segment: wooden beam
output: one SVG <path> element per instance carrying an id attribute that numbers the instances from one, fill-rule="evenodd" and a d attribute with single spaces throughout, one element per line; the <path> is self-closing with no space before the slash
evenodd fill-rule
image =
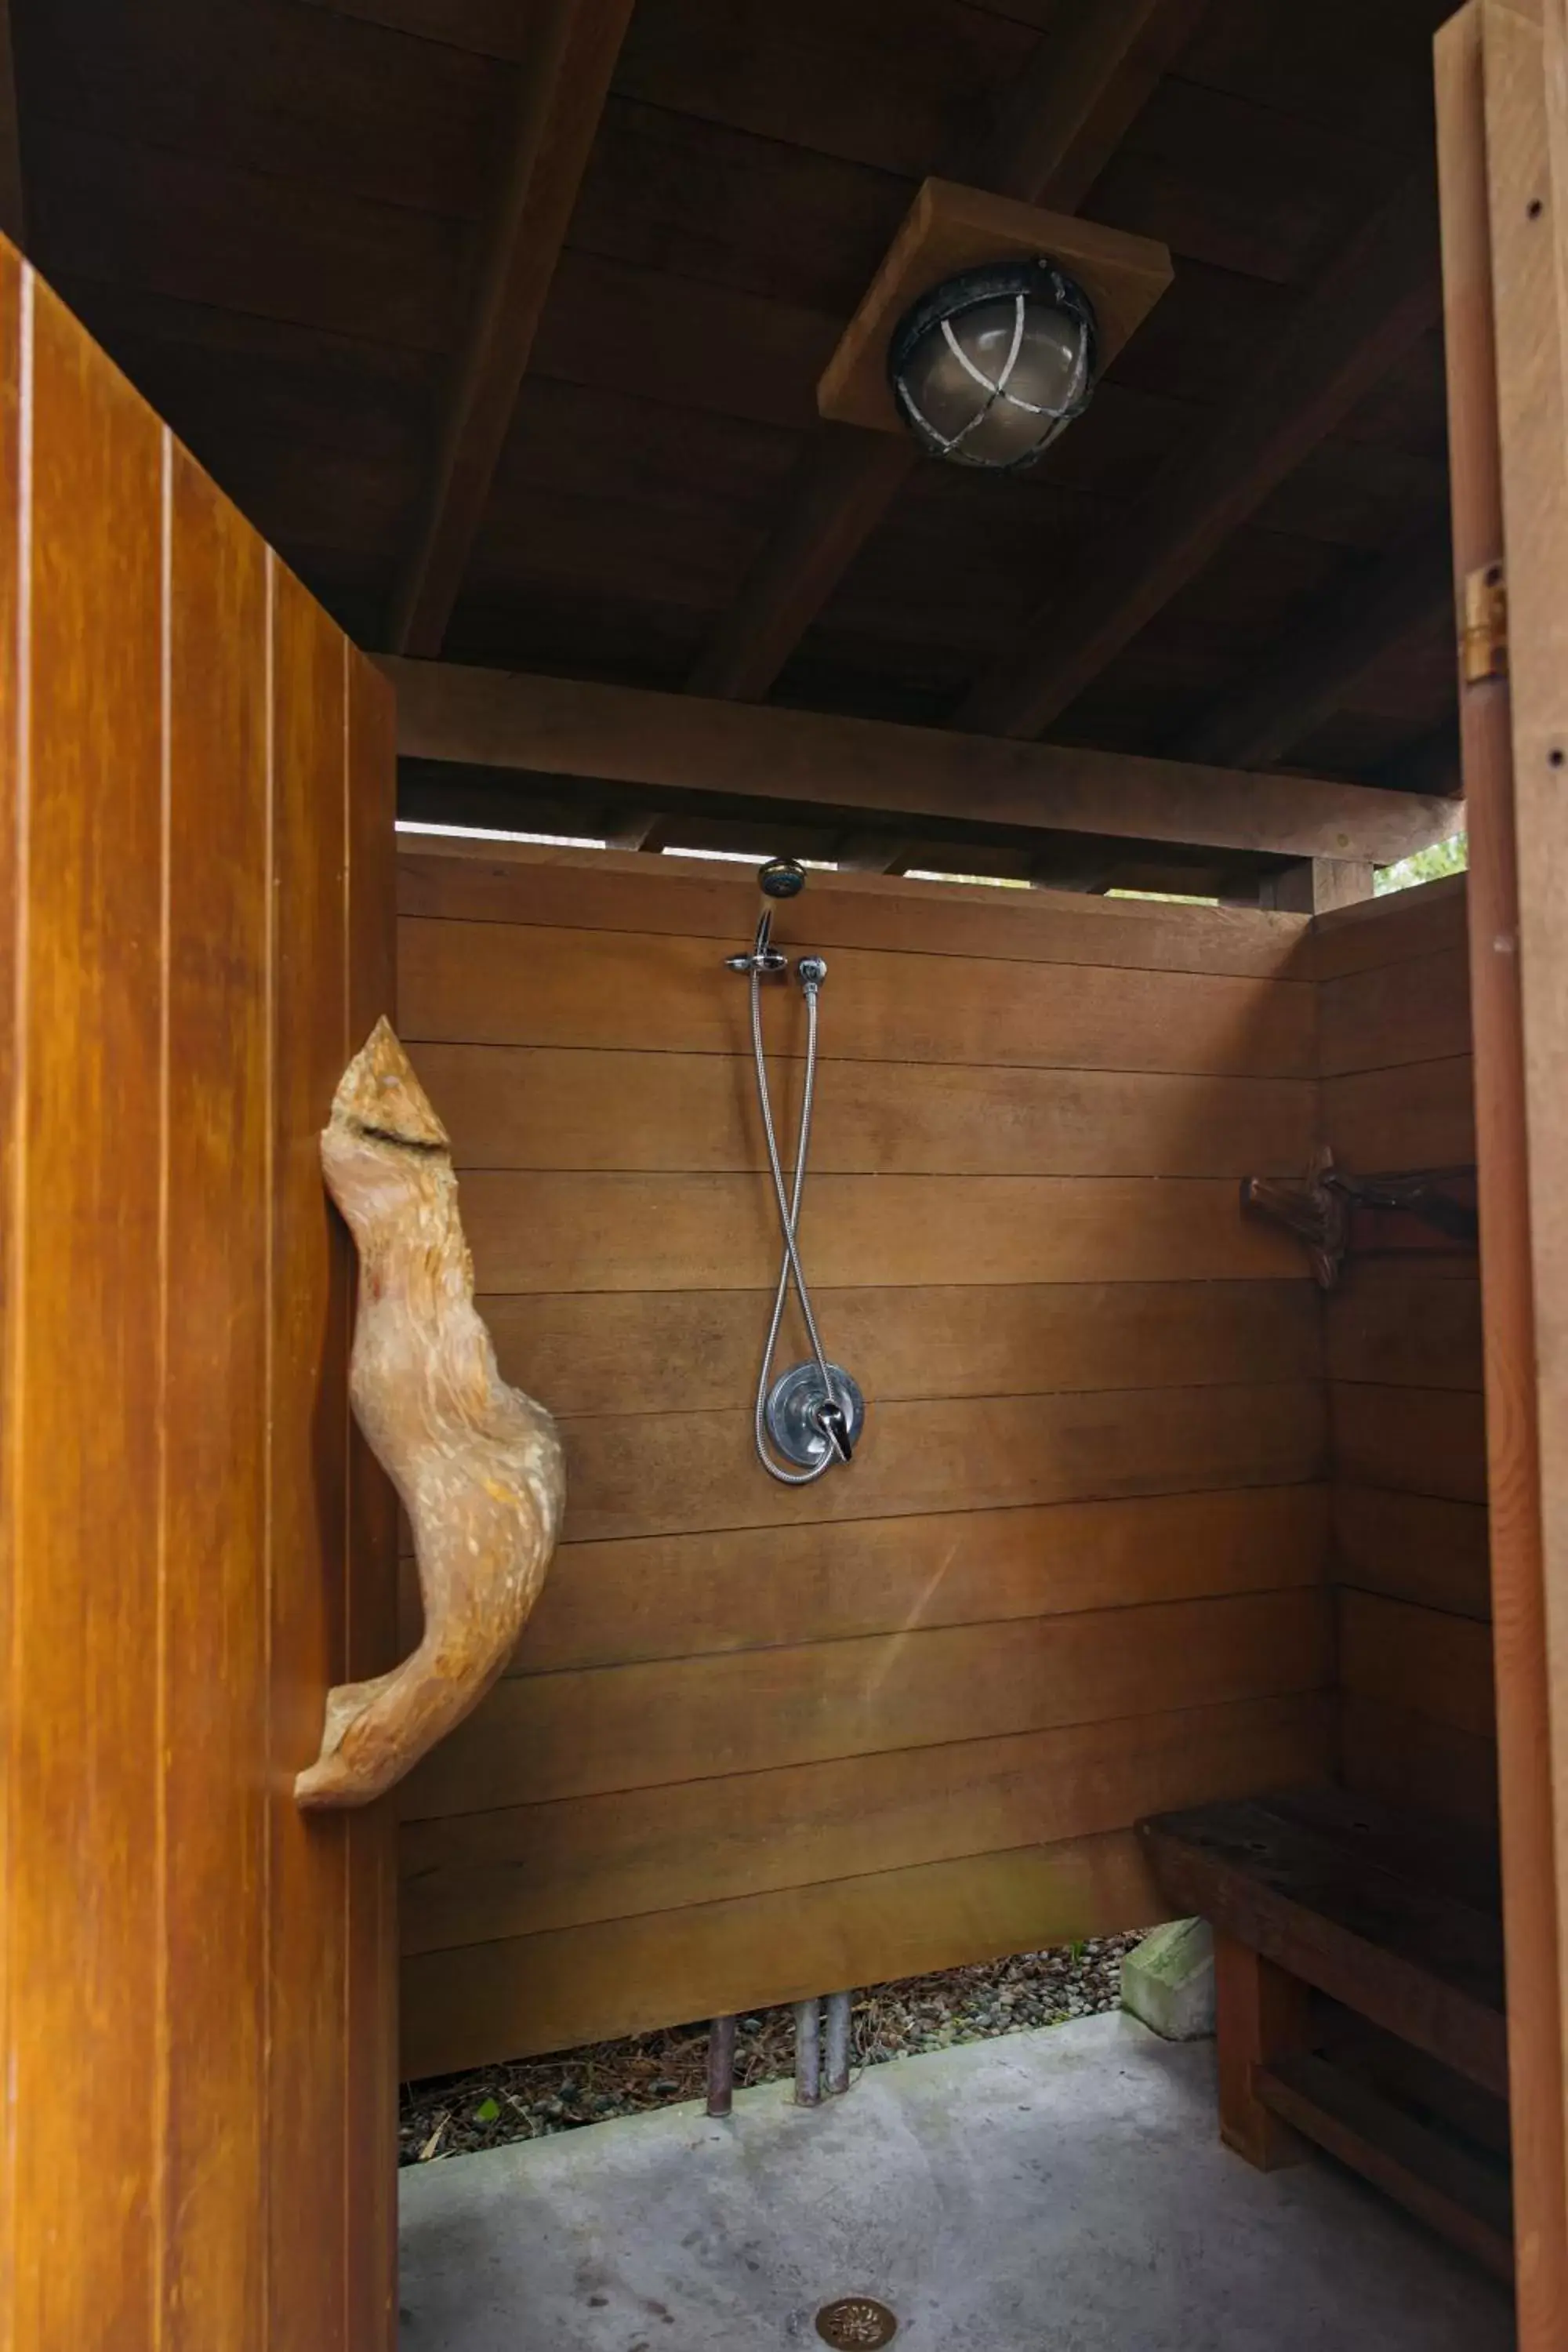
<path id="1" fill-rule="evenodd" d="M 1346 701 L 1360 681 L 1406 639 L 1453 614 L 1449 523 L 1446 513 L 1423 522 L 1343 585 L 1333 586 L 1300 625 L 1288 632 L 1279 652 L 1250 671 L 1244 688 L 1223 696 L 1184 733 L 1175 748 L 1181 756 L 1228 765 L 1264 766 L 1281 757 Z"/>
<path id="2" fill-rule="evenodd" d="M 1326 856 L 1388 862 L 1454 832 L 1462 818 L 1454 803 L 1317 779 L 1261 775 L 1089 750 L 965 738 L 948 730 L 771 707 L 748 707 L 613 686 L 386 657 L 381 665 L 398 690 L 398 751 L 406 757 L 619 782 L 665 793 L 743 793 L 790 806 L 1105 835 L 1310 857 Z"/>
<path id="3" fill-rule="evenodd" d="M 763 698 L 921 459 L 914 443 L 821 424 L 805 443 L 778 519 L 690 676 L 688 689 L 696 694 L 750 700 Z M 1040 42 L 993 136 L 963 164 L 963 177 L 1000 194 L 1070 212 L 1077 207 L 1195 24 L 1204 0 L 1102 0 L 1080 8 L 1071 35 Z"/>
<path id="4" fill-rule="evenodd" d="M 634 0 L 552 0 L 542 16 L 537 55 L 524 68 L 507 173 L 488 233 L 473 305 L 448 388 L 441 433 L 411 546 L 395 591 L 388 643 L 399 653 L 438 654 L 477 535 Z"/>
<path id="5" fill-rule="evenodd" d="M 1451 722 L 1381 761 L 1372 781 L 1396 790 L 1415 791 L 1440 797 L 1462 796 L 1465 789 L 1458 728 Z"/>
<path id="6" fill-rule="evenodd" d="M 1047 728 L 1209 561 L 1226 539 L 1340 422 L 1397 359 L 1436 321 L 1440 306 L 1434 190 L 1428 173 L 1408 179 L 1346 245 L 1277 335 L 1236 397 L 1222 404 L 1205 438 L 1172 455 L 1147 497 L 1108 539 L 1088 573 L 1072 577 L 1030 620 L 1005 655 L 976 686 L 957 713 L 956 724 L 977 732 L 1030 737 Z"/>
<path id="7" fill-rule="evenodd" d="M 921 459 L 912 436 L 899 438 L 821 420 L 804 440 L 785 488 L 780 516 L 690 674 L 689 692 L 752 701 L 764 697 L 799 642 Z"/>
<path id="8" fill-rule="evenodd" d="M 632 810 L 611 815 L 605 820 L 606 846 L 621 850 L 657 853 L 663 849 L 666 820 L 660 812 L 647 810 Z"/>
<path id="9" fill-rule="evenodd" d="M 26 250 L 25 194 L 20 152 L 18 114 L 12 33 L 10 0 L 0 0 L 0 231 L 23 251 Z"/>
<path id="10" fill-rule="evenodd" d="M 891 832 L 855 830 L 837 836 L 832 852 L 833 861 L 839 869 L 889 874 L 900 873 L 910 861 L 910 844 L 905 835 Z"/>
<path id="11" fill-rule="evenodd" d="M 1320 858 L 1290 865 L 1261 879 L 1257 904 L 1279 911 L 1319 915 L 1371 898 L 1374 894 L 1374 864 L 1369 860 Z"/>
<path id="12" fill-rule="evenodd" d="M 1068 212 L 1078 211 L 1163 75 L 1173 67 L 1203 13 L 1207 0 L 1100 0 L 1077 9 L 1067 35 L 1038 43 L 992 134 L 967 167 L 967 175 L 999 194 Z"/>

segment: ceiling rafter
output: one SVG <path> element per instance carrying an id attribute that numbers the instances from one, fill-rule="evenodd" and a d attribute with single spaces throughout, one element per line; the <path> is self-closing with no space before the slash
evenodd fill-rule
<path id="1" fill-rule="evenodd" d="M 1245 688 L 1221 696 L 1183 735 L 1175 748 L 1179 756 L 1234 766 L 1265 766 L 1283 757 L 1346 701 L 1360 681 L 1408 638 L 1429 630 L 1452 611 L 1450 531 L 1447 513 L 1425 520 L 1345 583 L 1336 581 L 1300 624 L 1288 631 L 1275 654 L 1249 669 Z"/>
<path id="2" fill-rule="evenodd" d="M 994 132 L 975 155 L 963 159 L 962 176 L 990 192 L 1069 213 L 1076 210 L 1195 25 L 1205 0 L 1103 0 L 1082 9 L 1068 37 L 1040 41 Z M 691 673 L 689 691 L 742 700 L 763 698 L 921 459 L 914 443 L 823 422 L 807 436 L 788 482 L 777 522 Z"/>
<path id="3" fill-rule="evenodd" d="M 455 358 L 438 439 L 405 561 L 395 592 L 388 643 L 397 653 L 438 654 L 481 520 L 630 16 L 634 0 L 553 0 L 542 15 L 537 52 L 521 69 L 520 107 L 509 148 L 505 176 L 486 235 L 470 313 Z"/>
<path id="4" fill-rule="evenodd" d="M 1273 776 L 1092 750 L 962 736 L 951 730 L 454 665 L 384 658 L 381 665 L 398 690 L 398 751 L 403 757 L 631 784 L 659 793 L 706 793 L 770 801 L 795 815 L 826 807 L 847 818 L 924 819 L 1217 848 L 1274 856 L 1394 859 L 1454 832 L 1458 803 L 1297 775 Z"/>
<path id="5" fill-rule="evenodd" d="M 1205 565 L 1222 544 L 1437 320 L 1440 310 L 1436 194 L 1429 173 L 1406 180 L 1340 251 L 1275 337 L 1235 397 L 1219 408 L 1205 436 L 1173 454 L 1146 496 L 1101 545 L 1086 573 L 1076 574 L 1033 615 L 1005 654 L 976 685 L 955 713 L 954 725 L 973 732 L 1036 737 L 1051 724 Z"/>

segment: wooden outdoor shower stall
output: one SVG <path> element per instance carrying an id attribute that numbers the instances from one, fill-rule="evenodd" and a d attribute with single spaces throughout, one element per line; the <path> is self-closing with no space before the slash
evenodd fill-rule
<path id="1" fill-rule="evenodd" d="M 725 70 L 649 5 L 566 5 L 519 58 L 475 7 L 268 13 L 268 38 L 310 46 L 278 89 L 372 90 L 416 114 L 440 49 L 445 168 L 477 216 L 463 108 L 499 62 L 525 96 L 514 172 L 471 285 L 431 240 L 423 264 L 365 278 L 367 224 L 447 199 L 416 142 L 347 142 L 339 279 L 202 257 L 216 184 L 142 160 L 150 217 L 190 225 L 125 258 L 113 202 L 81 228 L 97 107 L 89 0 L 35 17 L 42 256 L 129 377 L 10 245 L 0 247 L 0 2352 L 388 2352 L 395 2340 L 395 2081 L 1150 1923 L 1169 1906 L 1136 1824 L 1175 1810 L 1339 1785 L 1443 1855 L 1501 1839 L 1508 1972 L 1495 2051 L 1473 2076 L 1495 2154 L 1510 2135 L 1522 2352 L 1568 2342 L 1563 1592 L 1568 1589 L 1568 25 L 1563 0 L 1470 0 L 1436 51 L 1446 396 L 1428 155 L 1384 157 L 1365 120 L 1320 187 L 1314 221 L 1170 206 L 1134 141 L 1144 111 L 1190 164 L 1222 118 L 1267 180 L 1256 114 L 1293 123 L 1291 155 L 1317 152 L 1239 15 L 1143 0 L 1084 10 L 1040 74 L 1032 18 L 929 1 L 999 123 L 963 153 L 982 195 L 1099 215 L 1174 289 L 1022 499 L 1056 517 L 1088 592 L 1032 649 L 997 650 L 1037 553 L 1020 516 L 930 468 L 877 579 L 926 597 L 907 640 L 879 637 L 854 564 L 915 472 L 875 423 L 819 425 L 809 396 L 948 121 L 915 57 L 908 91 L 866 116 L 811 113 L 828 83 L 763 76 L 680 110 L 683 78 Z M 327 1689 L 391 1663 L 417 1635 L 419 1601 L 395 1511 L 345 1393 L 353 1255 L 322 1188 L 317 1148 L 335 1080 L 377 1017 L 390 1013 L 451 1132 L 481 1301 L 505 1371 L 559 1415 L 569 1457 L 567 1524 L 542 1599 L 506 1675 L 393 1808 L 313 1820 L 292 1801 Z M 805 1241 L 829 1350 L 857 1371 L 870 1416 L 852 1466 L 800 1493 L 772 1486 L 751 1454 L 751 1392 L 775 1273 L 742 982 L 757 895 L 681 849 L 791 846 L 839 869 L 811 874 L 776 935 L 828 963 Z M 827 291 L 728 286 L 721 397 L 648 328 L 656 390 L 589 380 L 590 294 L 677 317 L 739 214 L 713 187 L 760 189 L 750 234 L 814 190 Z M 1300 1237 L 1243 1204 L 1246 1180 L 1301 1181 L 1325 1146 L 1350 1177 L 1426 1175 L 1444 1192 L 1444 1228 L 1352 1217 L 1348 1257 L 1331 1291 Z M 1387 396 L 1431 421 L 1451 486 L 1452 581 L 1422 504 L 1362 532 Z M 1405 680 L 1409 726 L 1342 709 L 1312 666 L 1359 677 L 1349 635 L 1436 622 L 1442 678 Z M 1377 899 L 1371 871 L 1458 821 L 1450 733 L 1457 635 L 1469 875 Z M 699 625 L 595 570 L 613 521 L 648 532 L 640 577 L 721 581 Z M 643 205 L 628 160 L 679 120 L 713 178 Z M 606 847 L 394 834 L 399 754 L 405 810 Z M 766 1006 L 786 1127 L 801 1078 L 801 1003 L 792 989 Z M 288 184 L 283 98 L 260 100 L 247 171 Z M 392 480 L 408 409 L 442 417 L 427 478 Z M 380 515 L 419 517 L 388 577 L 354 571 Z M 1204 605 L 1231 532 L 1278 492 L 1285 508 Z M 546 514 L 533 576 L 510 574 L 509 519 Z M 1235 305 L 1223 398 L 1192 362 Z M 1190 594 L 1182 625 L 1138 667 L 1139 631 Z M 375 377 L 363 453 L 346 386 Z M 908 877 L 938 864 L 1034 888 Z M 157 114 L 164 137 L 211 144 L 203 121 Z M 1016 528 L 1005 597 L 979 579 Z M 1302 495 L 1298 469 L 1360 421 Z"/>
<path id="2" fill-rule="evenodd" d="M 1152 1921 L 1161 1911 L 1131 1832 L 1142 1814 L 1330 1775 L 1344 1716 L 1357 1777 L 1441 1807 L 1490 1805 L 1479 1313 L 1474 1262 L 1434 1254 L 1353 1266 L 1327 1316 L 1299 1244 L 1238 1207 L 1244 1175 L 1299 1176 L 1323 1136 L 1350 1167 L 1461 1166 L 1473 1160 L 1462 883 L 1324 919 L 1152 906 L 815 876 L 775 928 L 830 964 L 807 1231 L 825 1331 L 875 1402 L 852 1472 L 796 1494 L 763 1480 L 750 1453 L 750 1396 L 773 1255 L 742 982 L 721 963 L 754 917 L 752 878 L 627 857 L 526 851 L 401 857 L 399 1018 L 423 1078 L 451 1125 L 480 1294 L 509 1376 L 554 1402 L 569 1447 L 566 1538 L 510 1676 L 409 1782 L 404 1811 L 404 2071 L 417 2075 Z M 768 1005 L 773 1043 L 800 1052 L 799 999 L 780 990 Z M 1434 1582 L 1450 1555 L 1463 1615 Z"/>

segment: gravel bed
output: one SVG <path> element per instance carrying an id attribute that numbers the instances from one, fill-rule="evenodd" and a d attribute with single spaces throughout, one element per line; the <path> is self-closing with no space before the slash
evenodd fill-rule
<path id="1" fill-rule="evenodd" d="M 707 2021 L 405 2085 L 400 2123 L 400 2163 L 409 2165 L 564 2131 L 705 2095 Z M 853 2042 L 857 2067 L 1106 2011 L 1119 2005 L 1121 1957 L 1142 1938 L 1128 1933 L 883 1985 L 856 1996 L 853 2010 Z M 739 2088 L 789 2077 L 794 2070 L 793 2018 L 786 2008 L 760 2011 L 738 2021 L 736 2077 Z"/>

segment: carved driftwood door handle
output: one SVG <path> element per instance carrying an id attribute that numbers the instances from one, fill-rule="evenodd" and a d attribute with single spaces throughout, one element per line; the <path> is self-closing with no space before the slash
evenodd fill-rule
<path id="1" fill-rule="evenodd" d="M 305 1808 L 362 1805 L 383 1794 L 473 1708 L 500 1675 L 539 1593 L 559 1532 L 564 1486 L 561 1445 L 550 1413 L 500 1378 L 489 1331 L 474 1307 L 472 1267 L 460 1221 L 448 1139 L 393 1030 L 384 1018 L 342 1076 L 321 1144 L 327 1185 L 356 1238 L 361 1275 L 350 1397 L 362 1431 L 395 1486 L 412 1523 L 426 1621 L 417 1650 L 389 1674 L 330 1691 L 320 1759 L 296 1778 L 296 1800 Z"/>

